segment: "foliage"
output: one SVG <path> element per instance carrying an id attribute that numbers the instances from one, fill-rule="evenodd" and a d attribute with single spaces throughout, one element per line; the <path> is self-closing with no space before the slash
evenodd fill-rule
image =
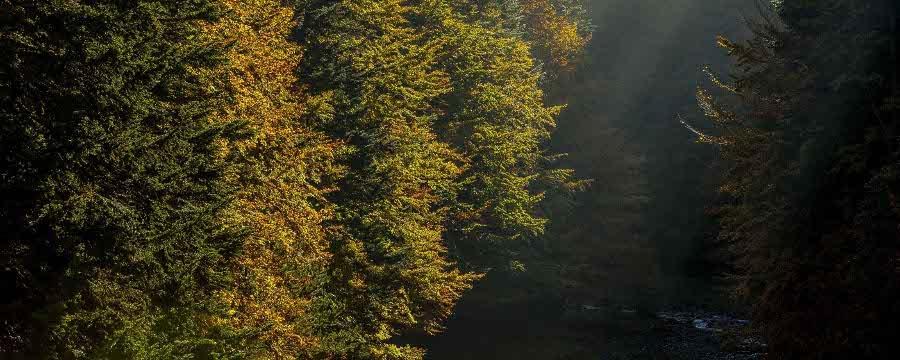
<path id="1" fill-rule="evenodd" d="M 538 85 L 541 73 L 534 71 L 534 63 L 529 53 L 529 44 L 521 38 L 508 36 L 502 29 L 486 27 L 467 21 L 467 17 L 444 9 L 428 13 L 436 28 L 433 32 L 443 46 L 440 64 L 449 77 L 452 88 L 441 100 L 443 116 L 438 119 L 441 137 L 463 156 L 465 167 L 457 182 L 462 185 L 454 201 L 451 231 L 448 235 L 456 255 L 474 266 L 492 266 L 510 259 L 510 252 L 517 244 L 543 234 L 547 219 L 534 211 L 544 197 L 541 189 L 560 187 L 576 188 L 580 185 L 571 179 L 571 171 L 552 169 L 551 160 L 540 148 L 548 141 L 561 107 L 544 106 L 544 93 Z"/>
<path id="2" fill-rule="evenodd" d="M 722 190 L 733 200 L 721 209 L 721 239 L 729 243 L 737 260 L 737 294 L 753 303 L 755 318 L 768 337 L 772 358 L 807 359 L 855 357 L 884 358 L 895 352 L 898 314 L 895 304 L 900 295 L 896 264 L 900 247 L 896 240 L 900 215 L 893 194 L 898 191 L 897 108 L 897 5 L 889 1 L 860 2 L 847 0 L 820 1 L 784 1 L 779 4 L 777 16 L 754 25 L 754 37 L 745 44 L 722 39 L 718 42 L 737 60 L 733 84 L 714 79 L 725 94 L 723 100 L 702 89 L 697 93 L 702 108 L 718 129 L 701 139 L 717 145 L 728 163 Z"/>
<path id="3" fill-rule="evenodd" d="M 453 0 L 452 3 L 457 10 L 467 18 L 468 23 L 524 40 L 528 45 L 537 61 L 546 66 L 545 72 L 552 77 L 571 72 L 582 56 L 585 48 L 591 37 L 592 26 L 585 9 L 584 2 L 580 0 Z"/>
<path id="4" fill-rule="evenodd" d="M 470 268 L 484 269 L 510 258 L 510 245 L 541 234 L 547 220 L 537 212 L 543 189 L 576 187 L 570 170 L 554 169 L 543 149 L 560 108 L 546 106 L 535 55 L 562 69 L 573 62 L 586 34 L 572 8 L 549 2 L 520 7 L 519 24 L 511 28 L 499 18 L 477 15 L 475 1 L 313 0 L 288 3 L 278 0 L 193 0 L 185 2 L 56 1 L 4 1 L 0 21 L 3 66 L 0 70 L 0 186 L 2 226 L 2 350 L 12 358 L 331 358 L 422 359 L 425 350 L 396 344 L 394 337 L 412 332 L 437 333 L 462 294 L 480 275 L 462 270 L 453 261 L 463 258 Z"/>
<path id="5" fill-rule="evenodd" d="M 27 358 L 188 358 L 193 353 L 216 351 L 215 330 L 206 326 L 206 318 L 220 311 L 210 295 L 226 283 L 230 275 L 221 270 L 241 240 L 241 228 L 216 220 L 233 195 L 233 188 L 222 178 L 232 167 L 229 154 L 219 154 L 217 142 L 238 138 L 243 131 L 240 123 L 215 121 L 209 114 L 229 102 L 225 88 L 198 76 L 193 69 L 208 69 L 223 62 L 221 47 L 198 40 L 200 25 L 216 19 L 217 9 L 205 0 L 174 3 L 150 1 L 117 2 L 28 1 L 3 3 L 0 18 L 0 41 L 3 49 L 0 74 L 0 214 L 3 292 L 2 307 L 3 330 L 2 349 Z"/>
<path id="6" fill-rule="evenodd" d="M 421 33 L 411 22 L 419 4 L 396 1 L 347 0 L 329 4 L 313 2 L 308 5 L 302 33 L 310 52 L 302 71 L 314 94 L 328 96 L 329 120 L 323 127 L 330 135 L 346 140 L 350 150 L 347 175 L 340 180 L 338 188 L 330 197 L 336 206 L 336 217 L 328 223 L 332 228 L 331 250 L 334 258 L 328 269 L 328 281 L 314 305 L 322 318 L 318 330 L 324 335 L 322 351 L 352 357 L 375 358 L 416 358 L 421 356 L 421 350 L 389 344 L 388 340 L 402 330 L 419 329 L 431 333 L 440 329 L 440 321 L 448 316 L 454 303 L 477 276 L 459 271 L 445 258 L 446 249 L 442 239 L 450 204 L 459 188 L 456 179 L 462 171 L 462 157 L 438 138 L 432 126 L 440 112 L 436 106 L 440 97 L 449 91 L 450 80 L 437 66 L 439 43 Z"/>
<path id="7" fill-rule="evenodd" d="M 302 60 L 302 48 L 288 38 L 297 26 L 294 8 L 277 0 L 222 0 L 225 15 L 221 20 L 204 28 L 211 41 L 230 45 L 227 54 L 229 63 L 206 74 L 210 78 L 226 78 L 234 94 L 234 104 L 217 110 L 221 122 L 246 121 L 253 134 L 250 138 L 220 144 L 223 150 L 233 152 L 238 167 L 226 174 L 226 181 L 240 189 L 235 200 L 222 216 L 225 222 L 240 224 L 250 231 L 240 251 L 229 267 L 233 283 L 215 294 L 229 309 L 216 323 L 231 330 L 242 339 L 240 347 L 231 351 L 255 358 L 288 358 L 309 357 L 318 340 L 311 330 L 313 318 L 310 307 L 315 287 L 331 258 L 323 222 L 333 216 L 333 209 L 326 197 L 333 187 L 333 179 L 343 171 L 337 163 L 343 152 L 342 144 L 315 130 L 303 114 L 317 109 L 319 99 L 305 97 L 295 75 L 295 69 Z"/>
<path id="8" fill-rule="evenodd" d="M 590 40 L 591 34 L 589 26 L 580 3 L 574 1 L 532 0 L 522 0 L 520 6 L 525 19 L 527 34 L 527 38 L 533 45 L 537 58 L 546 62 L 551 73 L 558 73 L 571 71 L 578 62 L 586 45 Z"/>

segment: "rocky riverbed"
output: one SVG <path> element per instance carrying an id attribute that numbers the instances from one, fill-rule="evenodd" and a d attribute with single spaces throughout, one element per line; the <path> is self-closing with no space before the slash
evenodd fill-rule
<path id="1" fill-rule="evenodd" d="M 748 321 L 724 315 L 706 312 L 661 312 L 656 314 L 658 331 L 662 338 L 658 351 L 669 359 L 714 360 L 748 360 L 761 359 L 765 353 L 766 347 L 759 337 L 751 332 Z"/>
<path id="2" fill-rule="evenodd" d="M 479 317 L 457 317 L 451 320 L 446 333 L 428 340 L 426 346 L 429 350 L 428 359 L 555 360 L 749 360 L 762 359 L 767 347 L 750 330 L 749 322 L 740 318 L 710 311 L 641 311 L 625 307 L 580 305 L 569 307 L 560 313 L 547 311 L 546 304 L 519 308 L 513 306 L 481 312 Z"/>

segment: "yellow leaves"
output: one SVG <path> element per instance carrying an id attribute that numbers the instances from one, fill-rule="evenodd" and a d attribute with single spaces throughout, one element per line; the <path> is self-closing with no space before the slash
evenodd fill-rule
<path id="1" fill-rule="evenodd" d="M 523 0 L 521 4 L 531 35 L 531 40 L 539 56 L 549 62 L 555 70 L 564 72 L 573 70 L 576 63 L 590 39 L 589 35 L 582 34 L 574 20 L 568 18 L 556 10 L 550 0 Z"/>
<path id="2" fill-rule="evenodd" d="M 218 294 L 218 299 L 229 306 L 226 316 L 216 322 L 239 332 L 256 333 L 265 350 L 254 356 L 261 358 L 296 358 L 310 351 L 319 340 L 309 330 L 311 295 L 300 291 L 310 285 L 330 260 L 323 222 L 332 215 L 325 196 L 329 190 L 325 182 L 342 169 L 334 164 L 342 146 L 303 124 L 304 99 L 293 73 L 301 60 L 302 49 L 288 38 L 297 25 L 293 9 L 279 0 L 219 0 L 225 11 L 224 19 L 203 28 L 208 41 L 229 44 L 228 65 L 205 76 L 226 78 L 235 95 L 233 105 L 221 110 L 219 116 L 223 122 L 247 121 L 255 136 L 230 144 L 219 144 L 223 151 L 238 159 L 242 167 L 227 178 L 241 190 L 222 221 L 240 224 L 250 232 L 231 268 L 234 279 L 232 286 Z M 323 106 L 320 101 L 314 102 L 317 111 Z"/>
<path id="3" fill-rule="evenodd" d="M 729 39 L 724 36 L 720 35 L 716 37 L 716 44 L 721 48 L 727 51 L 728 55 L 734 55 L 735 50 L 737 49 L 737 45 Z"/>
<path id="4" fill-rule="evenodd" d="M 222 221 L 237 223 L 250 230 L 239 257 L 232 263 L 233 285 L 217 296 L 230 307 L 218 322 L 239 332 L 256 332 L 266 351 L 259 358 L 295 358 L 320 351 L 366 351 L 380 358 L 417 358 L 421 351 L 386 344 L 399 330 L 417 328 L 435 334 L 459 298 L 480 275 L 460 272 L 447 258 L 446 229 L 467 211 L 450 209 L 462 197 L 473 197 L 471 222 L 484 221 L 508 238 L 538 233 L 546 221 L 531 214 L 541 195 L 530 192 L 529 184 L 537 175 L 541 154 L 540 143 L 546 139 L 560 109 L 544 105 L 531 47 L 543 49 L 557 68 L 569 68 L 586 40 L 575 24 L 557 12 L 547 0 L 529 0 L 524 3 L 536 37 L 533 46 L 521 38 L 453 13 L 446 3 L 436 0 L 434 12 L 400 0 L 340 0 L 307 20 L 304 43 L 316 49 L 301 69 L 314 93 L 306 95 L 294 72 L 304 59 L 301 47 L 287 39 L 297 24 L 292 9 L 278 0 L 220 0 L 227 14 L 221 21 L 205 26 L 207 40 L 229 45 L 228 66 L 203 75 L 225 80 L 234 91 L 234 104 L 217 114 L 225 122 L 244 120 L 255 130 L 251 139 L 219 144 L 224 156 L 237 158 L 243 166 L 227 178 L 242 190 Z M 460 143 L 444 132 L 441 121 L 469 129 Z M 321 129 L 354 145 L 351 149 L 321 133 Z M 334 339 L 334 322 L 340 322 L 340 339 Z M 339 165 L 341 156 L 351 160 Z"/>
<path id="5" fill-rule="evenodd" d="M 704 66 L 701 71 L 708 76 L 706 77 L 715 85 L 719 88 L 733 94 L 738 94 L 738 91 L 734 85 L 727 84 L 721 80 L 719 76 L 715 74 L 709 66 Z"/>

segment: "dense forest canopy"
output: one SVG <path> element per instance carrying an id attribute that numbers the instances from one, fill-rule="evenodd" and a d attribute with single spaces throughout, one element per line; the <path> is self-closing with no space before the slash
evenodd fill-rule
<path id="1" fill-rule="evenodd" d="M 438 332 L 454 304 L 484 269 L 512 258 L 503 249 L 508 244 L 542 233 L 548 220 L 535 211 L 547 187 L 577 187 L 570 171 L 553 167 L 544 148 L 560 108 L 546 104 L 541 82 L 574 65 L 590 32 L 578 3 L 567 1 L 359 1 L 196 0 L 181 2 L 135 1 L 3 1 L 0 94 L 2 173 L 3 353 L 19 358 L 422 358 L 423 349 L 392 344 L 392 337 L 410 331 Z"/>
<path id="2" fill-rule="evenodd" d="M 594 358 L 614 353 L 613 328 L 637 351 L 611 358 L 708 359 L 650 343 L 671 327 L 672 309 L 701 309 L 749 316 L 752 325 L 708 335 L 725 348 L 759 344 L 740 359 L 888 359 L 898 355 L 895 339 L 900 330 L 900 170 L 898 60 L 900 5 L 892 0 L 732 0 L 713 2 L 698 0 L 0 0 L 0 359 L 257 359 Z M 708 327 L 705 320 L 689 318 L 693 334 Z M 515 334 L 534 331 L 551 346 Z"/>

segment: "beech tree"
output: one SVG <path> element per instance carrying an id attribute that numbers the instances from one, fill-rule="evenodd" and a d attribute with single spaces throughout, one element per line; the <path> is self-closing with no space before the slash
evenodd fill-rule
<path id="1" fill-rule="evenodd" d="M 334 209 L 326 197 L 333 187 L 333 179 L 341 174 L 343 167 L 336 163 L 342 157 L 343 145 L 316 130 L 316 124 L 307 114 L 317 110 L 318 99 L 306 96 L 294 72 L 302 60 L 302 47 L 289 37 L 298 25 L 294 7 L 277 0 L 221 0 L 224 15 L 221 20 L 203 27 L 209 41 L 229 46 L 226 54 L 228 63 L 204 73 L 209 78 L 224 78 L 234 94 L 234 102 L 216 110 L 217 119 L 224 123 L 244 120 L 252 134 L 246 138 L 219 143 L 222 154 L 231 153 L 237 166 L 226 174 L 226 181 L 238 189 L 235 200 L 222 214 L 223 223 L 239 224 L 248 231 L 237 256 L 230 262 L 231 284 L 215 293 L 227 310 L 211 322 L 227 329 L 237 341 L 230 344 L 229 355 L 256 358 L 308 358 L 319 340 L 312 330 L 314 315 L 310 308 L 319 280 L 331 258 L 324 221 L 331 219 Z"/>
<path id="2" fill-rule="evenodd" d="M 475 2 L 352 0 L 283 2 L 279 0 L 193 0 L 176 4 L 149 1 L 39 2 L 0 2 L 0 44 L 4 49 L 0 71 L 0 219 L 3 294 L 0 298 L 0 348 L 12 358 L 174 358 L 337 358 L 422 359 L 425 349 L 394 344 L 395 336 L 414 332 L 437 333 L 461 296 L 489 265 L 486 258 L 448 251 L 448 245 L 510 258 L 503 246 L 540 234 L 547 220 L 537 210 L 544 184 L 569 185 L 572 171 L 553 169 L 543 149 L 560 108 L 545 105 L 537 56 L 545 52 L 560 68 L 572 60 L 583 35 L 556 4 L 520 8 L 510 17 L 531 16 L 512 27 L 499 17 L 479 15 Z M 546 40 L 532 40 L 512 28 L 526 26 L 532 35 L 555 30 Z M 464 270 L 454 262 L 464 259 L 472 266 Z"/>

